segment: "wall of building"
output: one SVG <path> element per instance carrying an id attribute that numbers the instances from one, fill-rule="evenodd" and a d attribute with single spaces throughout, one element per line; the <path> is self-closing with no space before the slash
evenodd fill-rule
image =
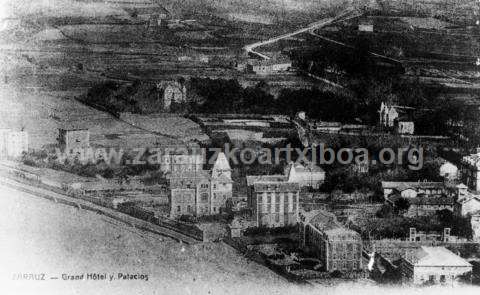
<path id="1" fill-rule="evenodd" d="M 178 217 L 182 215 L 195 215 L 195 189 L 171 189 L 171 195 L 170 208 L 171 206 L 170 217 L 173 218 Z"/>
<path id="2" fill-rule="evenodd" d="M 264 192 L 256 193 L 256 199 L 254 212 L 256 216 L 257 226 L 280 227 L 296 224 L 298 220 L 299 192 L 280 192 L 273 191 L 269 192 Z"/>
<path id="3" fill-rule="evenodd" d="M 184 172 L 199 171 L 203 169 L 203 157 L 201 154 L 185 155 L 173 155 L 165 154 L 167 155 L 162 155 L 162 159 L 160 169 L 163 172 Z"/>
<path id="4" fill-rule="evenodd" d="M 460 276 L 472 271 L 472 267 L 463 267 L 441 266 L 413 266 L 413 283 L 418 285 L 426 283 L 440 283 L 451 284 L 455 282 L 458 278 Z"/>
<path id="5" fill-rule="evenodd" d="M 473 240 L 476 241 L 480 242 L 480 216 L 478 213 L 477 215 L 473 215 L 471 218 L 472 236 Z"/>
<path id="6" fill-rule="evenodd" d="M 472 214 L 480 211 L 480 200 L 479 200 L 475 198 L 471 198 L 471 199 L 465 201 L 461 203 L 461 215 L 463 216 L 467 216 L 468 214 Z"/>
<path id="7" fill-rule="evenodd" d="M 23 152 L 28 152 L 29 143 L 28 138 L 28 133 L 25 131 L 15 131 L 8 129 L 2 129 L 0 132 L 0 159 L 15 158 L 20 157 Z"/>
<path id="8" fill-rule="evenodd" d="M 325 270 L 330 272 L 337 270 L 343 272 L 359 271 L 363 269 L 362 260 L 362 243 L 360 239 L 352 239 L 347 235 L 339 235 L 334 238 L 328 236 L 313 226 L 314 225 L 306 224 L 301 232 L 303 236 L 302 239 L 302 246 L 306 251 L 314 254 L 317 258 L 321 260 L 325 267 Z"/>
<path id="9" fill-rule="evenodd" d="M 480 191 L 480 172 L 476 167 L 465 164 L 463 164 L 461 168 L 462 181 L 467 185 L 469 189 L 476 191 Z"/>
<path id="10" fill-rule="evenodd" d="M 289 178 L 288 181 L 291 182 L 299 183 L 300 187 L 311 187 L 315 189 L 318 189 L 324 181 L 325 179 L 325 173 L 323 172 L 304 172 L 300 173 L 295 170 L 296 169 L 291 169 L 289 174 Z"/>

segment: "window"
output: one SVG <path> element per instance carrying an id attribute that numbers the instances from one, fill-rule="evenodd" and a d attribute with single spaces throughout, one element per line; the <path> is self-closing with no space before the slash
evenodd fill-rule
<path id="1" fill-rule="evenodd" d="M 177 206 L 177 212 L 180 212 L 181 211 L 181 207 L 179 206 Z"/>
<path id="2" fill-rule="evenodd" d="M 213 207 L 213 212 L 217 212 L 217 208 L 215 207 Z"/>
<path id="3" fill-rule="evenodd" d="M 435 275 L 429 275 L 429 282 L 431 283 L 435 282 Z"/>
<path id="4" fill-rule="evenodd" d="M 441 283 L 445 283 L 446 281 L 446 276 L 444 275 L 440 275 L 440 281 Z"/>

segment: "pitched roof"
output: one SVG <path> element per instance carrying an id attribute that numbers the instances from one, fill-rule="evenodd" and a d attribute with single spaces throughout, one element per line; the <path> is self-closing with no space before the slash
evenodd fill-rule
<path id="1" fill-rule="evenodd" d="M 309 162 L 305 164 L 304 165 L 300 163 L 291 163 L 289 164 L 291 169 L 296 169 L 294 170 L 298 173 L 325 173 L 325 171 L 320 167 L 311 162 Z"/>
<path id="2" fill-rule="evenodd" d="M 246 177 L 247 181 L 247 186 L 251 186 L 255 184 L 253 183 L 260 182 L 282 182 L 287 181 L 287 180 L 286 176 L 282 175 L 252 175 Z"/>
<path id="3" fill-rule="evenodd" d="M 347 228 L 343 227 L 334 214 L 330 212 L 323 210 L 316 210 L 305 214 L 305 223 L 309 224 L 314 227 L 318 230 L 321 231 L 331 238 L 341 235 L 343 236 L 348 235 L 352 239 L 361 240 L 360 235 L 356 232 Z"/>
<path id="4" fill-rule="evenodd" d="M 439 197 L 434 196 L 428 197 L 430 196 L 426 196 L 424 197 L 419 197 L 410 199 L 410 204 L 415 205 L 453 205 L 455 200 L 451 197 L 443 196 L 437 196 Z"/>
<path id="5" fill-rule="evenodd" d="M 224 153 L 222 152 L 220 153 L 219 153 L 213 167 L 214 170 L 231 170 L 231 168 L 227 159 Z"/>
<path id="6" fill-rule="evenodd" d="M 433 266 L 442 267 L 446 266 L 465 267 L 471 267 L 472 265 L 467 261 L 459 256 L 448 250 L 444 247 L 432 247 L 422 246 L 421 248 L 411 251 L 407 252 L 404 258 L 409 262 L 415 266 Z"/>
<path id="7" fill-rule="evenodd" d="M 431 188 L 443 188 L 445 183 L 441 182 L 419 182 L 421 181 L 415 182 L 397 182 L 387 181 L 383 181 L 381 182 L 383 190 L 384 189 L 396 189 L 400 191 L 411 188 L 412 189 L 417 189 L 424 188 L 422 189 Z"/>
<path id="8" fill-rule="evenodd" d="M 255 182 L 253 186 L 254 186 L 254 191 L 259 192 L 268 192 L 272 191 L 281 192 L 296 192 L 300 190 L 300 187 L 298 183 L 289 182 L 283 181 L 285 182 L 280 182 L 274 181 L 276 182 Z"/>
<path id="9" fill-rule="evenodd" d="M 167 179 L 194 179 L 210 179 L 211 175 L 210 176 L 210 171 L 206 170 L 201 170 L 197 171 L 177 171 L 167 174 Z"/>
<path id="10" fill-rule="evenodd" d="M 462 204 L 473 200 L 480 202 L 480 195 L 477 195 L 470 192 L 467 192 L 465 195 L 458 198 L 457 202 Z"/>

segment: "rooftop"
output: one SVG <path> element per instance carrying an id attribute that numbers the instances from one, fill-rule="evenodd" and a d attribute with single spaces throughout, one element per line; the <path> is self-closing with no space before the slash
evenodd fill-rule
<path id="1" fill-rule="evenodd" d="M 282 175 L 251 175 L 253 176 L 248 176 L 246 177 L 247 181 L 247 186 L 252 186 L 257 182 L 283 182 L 287 181 L 287 180 L 286 176 Z"/>
<path id="2" fill-rule="evenodd" d="M 444 247 L 431 247 L 423 246 L 420 248 L 412 251 L 408 251 L 403 258 L 415 266 L 432 266 L 443 267 L 447 266 L 464 267 L 471 267 L 472 265 L 467 261 L 459 256 L 448 250 Z"/>
<path id="3" fill-rule="evenodd" d="M 415 182 L 399 182 L 383 181 L 381 182 L 383 190 L 384 189 L 395 189 L 401 191 L 411 188 L 412 189 L 419 189 L 421 188 L 425 189 L 430 188 L 443 188 L 445 183 L 441 182 L 419 182 L 421 181 Z"/>
<path id="4" fill-rule="evenodd" d="M 170 173 L 166 176 L 168 180 L 169 179 L 210 179 L 211 175 L 209 170 L 200 170 L 198 171 L 177 171 Z"/>
<path id="5" fill-rule="evenodd" d="M 462 158 L 462 162 L 469 165 L 478 168 L 476 169 L 480 169 L 480 153 L 475 153 L 477 154 L 472 154 L 464 157 Z"/>
<path id="6" fill-rule="evenodd" d="M 317 229 L 323 232 L 328 236 L 333 238 L 340 235 L 344 236 L 348 235 L 350 239 L 356 239 L 361 240 L 360 235 L 356 232 L 347 228 L 343 227 L 338 221 L 336 217 L 333 213 L 327 211 L 321 210 L 315 210 L 304 214 L 305 218 L 304 222 L 313 226 Z"/>
<path id="7" fill-rule="evenodd" d="M 290 163 L 290 169 L 295 169 L 295 172 L 300 173 L 325 173 L 325 171 L 320 167 L 311 162 L 305 164 L 297 163 Z"/>
<path id="8" fill-rule="evenodd" d="M 222 152 L 223 153 L 219 153 L 217 158 L 214 164 L 213 169 L 216 170 L 231 170 L 230 164 L 229 163 L 224 153 Z"/>
<path id="9" fill-rule="evenodd" d="M 410 204 L 415 205 L 453 205 L 454 203 L 454 199 L 450 197 L 444 196 L 438 196 L 430 197 L 426 196 L 428 197 L 419 197 L 410 199 Z"/>
<path id="10" fill-rule="evenodd" d="M 300 188 L 298 183 L 286 182 L 287 181 L 281 182 L 268 182 L 262 181 L 264 182 L 255 182 L 254 185 L 254 191 L 259 192 L 267 192 L 271 191 L 282 192 L 296 192 L 300 190 Z"/>

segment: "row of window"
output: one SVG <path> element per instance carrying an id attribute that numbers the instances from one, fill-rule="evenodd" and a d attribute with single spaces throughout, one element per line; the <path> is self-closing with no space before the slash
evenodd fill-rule
<path id="1" fill-rule="evenodd" d="M 358 261 L 333 261 L 332 264 L 332 269 L 335 270 L 356 270 L 358 269 L 360 265 Z"/>
<path id="2" fill-rule="evenodd" d="M 179 180 L 181 181 L 176 181 L 175 184 L 178 187 L 184 187 L 188 189 L 192 189 L 196 188 L 196 186 L 194 182 L 190 181 L 186 182 L 187 181 Z M 209 184 L 205 183 L 200 184 L 200 186 L 201 189 L 207 189 L 209 188 Z M 223 189 L 225 189 L 226 188 L 228 184 L 226 183 L 220 183 L 219 187 Z M 213 183 L 212 187 L 213 191 L 217 189 L 217 185 Z"/>
<path id="3" fill-rule="evenodd" d="M 191 205 L 187 205 L 186 208 L 186 213 L 192 214 L 194 213 L 193 209 Z M 213 208 L 212 206 L 212 212 L 215 213 L 220 213 L 220 207 L 218 207 L 214 206 Z M 204 214 L 208 213 L 208 209 L 204 207 L 203 206 L 200 210 L 200 212 Z M 177 213 L 182 213 L 182 206 L 177 206 Z"/>

